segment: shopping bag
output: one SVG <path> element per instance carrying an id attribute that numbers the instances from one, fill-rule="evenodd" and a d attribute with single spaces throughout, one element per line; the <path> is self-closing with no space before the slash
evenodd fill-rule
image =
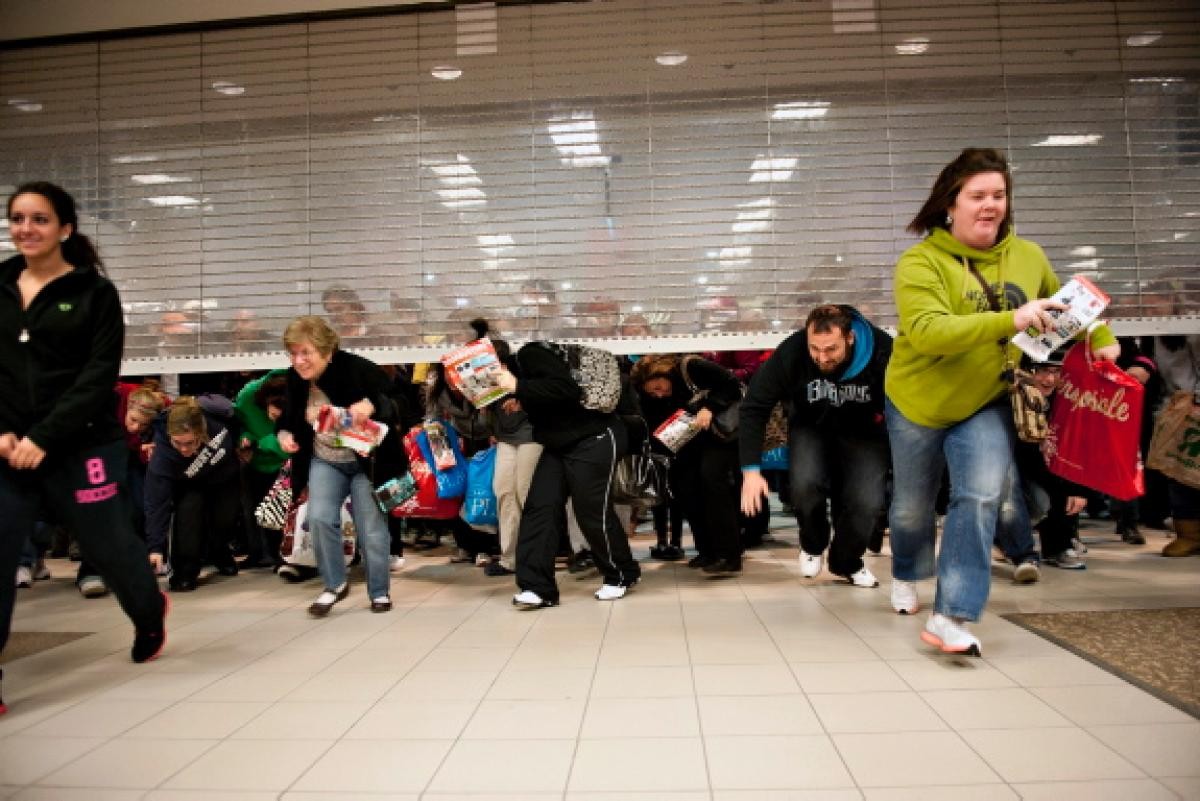
<path id="1" fill-rule="evenodd" d="M 473 528 L 478 529 L 496 528 L 499 524 L 497 502 L 493 487 L 497 447 L 494 445 L 477 453 L 469 460 L 467 468 L 467 488 L 460 516 Z"/>
<path id="2" fill-rule="evenodd" d="M 280 551 L 284 561 L 295 566 L 318 567 L 314 538 L 307 518 L 308 502 L 308 492 L 307 487 L 301 494 L 297 504 L 289 511 L 283 530 L 283 538 Z M 341 506 L 342 551 L 347 565 L 352 561 L 355 551 L 357 537 L 352 515 L 351 501 L 348 497 Z"/>
<path id="3" fill-rule="evenodd" d="M 668 479 L 670 456 L 651 453 L 647 442 L 641 452 L 629 454 L 621 458 L 615 467 L 612 486 L 612 500 L 614 504 L 626 504 L 644 508 L 652 507 L 669 501 L 670 492 Z"/>
<path id="4" fill-rule="evenodd" d="M 1089 344 L 1082 342 L 1071 348 L 1064 360 L 1061 380 L 1051 411 L 1049 433 L 1042 447 L 1048 468 L 1054 474 L 1077 484 L 1091 488 L 1120 500 L 1129 500 L 1144 494 L 1143 468 L 1139 448 L 1144 391 L 1141 383 L 1109 361 L 1092 361 Z"/>
<path id="5" fill-rule="evenodd" d="M 431 466 L 435 479 L 437 496 L 442 499 L 461 499 L 466 495 L 468 472 L 457 434 L 453 427 L 436 422 L 424 424 L 416 436 L 416 441 L 423 459 L 427 465 Z M 431 432 L 438 445 L 439 454 L 443 450 L 441 439 L 449 446 L 453 461 L 441 458 L 435 454 L 430 438 Z"/>
<path id="6" fill-rule="evenodd" d="M 777 447 L 771 448 L 762 452 L 760 463 L 760 469 L 765 470 L 776 470 L 785 471 L 789 469 L 790 452 L 787 445 L 782 445 Z"/>
<path id="7" fill-rule="evenodd" d="M 399 517 L 412 517 L 445 520 L 458 516 L 462 503 L 462 498 L 441 498 L 438 494 L 438 477 L 418 442 L 422 431 L 422 425 L 416 425 L 403 436 L 403 444 L 409 463 L 409 472 L 416 487 L 415 493 L 391 510 L 391 515 Z"/>
<path id="8" fill-rule="evenodd" d="M 1200 394 L 1187 390 L 1181 390 L 1174 393 L 1160 413 L 1156 421 L 1147 461 L 1147 466 L 1160 472 L 1179 483 L 1195 488 L 1200 488 Z"/>
<path id="9" fill-rule="evenodd" d="M 282 530 L 287 520 L 288 514 L 292 507 L 293 495 L 291 485 L 291 461 L 284 462 L 273 484 L 255 510 L 255 521 L 263 528 L 274 530 Z"/>

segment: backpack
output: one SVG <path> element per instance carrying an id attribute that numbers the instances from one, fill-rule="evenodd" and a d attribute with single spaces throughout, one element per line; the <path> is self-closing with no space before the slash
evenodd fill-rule
<path id="1" fill-rule="evenodd" d="M 616 358 L 612 353 L 602 349 L 575 344 L 563 344 L 543 342 L 543 344 L 567 363 L 572 379 L 583 389 L 583 397 L 580 402 L 583 408 L 610 414 L 616 409 L 622 392 L 620 368 Z"/>

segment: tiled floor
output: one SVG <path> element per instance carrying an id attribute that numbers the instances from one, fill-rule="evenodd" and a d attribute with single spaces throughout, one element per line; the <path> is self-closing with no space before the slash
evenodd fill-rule
<path id="1" fill-rule="evenodd" d="M 309 620 L 304 610 L 318 588 L 285 584 L 270 574 L 251 573 L 175 597 L 168 648 L 162 660 L 141 667 L 127 661 L 130 630 L 112 599 L 83 601 L 66 578 L 73 565 L 53 563 L 56 579 L 19 592 L 16 630 L 95 631 L 90 637 L 7 665 L 4 690 L 12 711 L 0 720 L 0 799 L 63 801 L 256 801 L 545 800 L 782 801 L 826 799 L 1200 799 L 1200 722 L 997 616 L 1001 612 L 1200 605 L 1200 559 L 1165 560 L 1155 554 L 1166 539 L 1156 531 L 1143 549 L 1122 545 L 1097 523 L 1089 529 L 1089 569 L 1081 573 L 1044 568 L 1040 584 L 1015 587 L 997 566 L 988 616 L 978 627 L 986 658 L 959 661 L 932 654 L 916 637 L 924 617 L 896 617 L 887 606 L 888 558 L 868 559 L 885 586 L 870 591 L 797 575 L 794 527 L 775 530 L 784 544 L 752 552 L 739 580 L 709 580 L 683 566 L 645 562 L 646 580 L 627 599 L 606 605 L 590 598 L 597 581 L 560 574 L 563 606 L 532 613 L 511 608 L 512 583 L 438 557 L 413 555 L 392 588 L 398 607 L 389 615 L 370 614 L 361 586 L 325 620 Z M 634 545 L 643 558 L 650 540 L 639 536 Z"/>

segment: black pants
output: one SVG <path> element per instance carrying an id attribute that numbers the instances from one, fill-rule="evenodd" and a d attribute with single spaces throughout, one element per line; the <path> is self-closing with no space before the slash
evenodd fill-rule
<path id="1" fill-rule="evenodd" d="M 246 533 L 248 550 L 247 554 L 250 565 L 268 561 L 276 565 L 282 564 L 280 553 L 282 532 L 259 526 L 255 517 L 255 511 L 275 482 L 277 473 L 265 473 L 246 464 L 241 466 L 241 509 L 244 529 Z"/>
<path id="2" fill-rule="evenodd" d="M 124 442 L 118 441 L 58 458 L 48 457 L 36 471 L 12 470 L 6 462 L 0 462 L 0 578 L 0 645 L 1 651 L 8 640 L 15 597 L 14 577 L 24 542 L 34 529 L 40 504 L 45 503 L 76 536 L 84 556 L 102 576 L 137 629 L 151 631 L 161 628 L 164 602 L 148 560 L 145 544 L 133 532 L 129 499 L 125 489 L 127 454 Z"/>
<path id="3" fill-rule="evenodd" d="M 239 497 L 236 479 L 210 484 L 194 484 L 184 481 L 175 490 L 174 531 L 172 547 L 172 583 L 183 581 L 195 581 L 202 566 L 207 562 L 222 568 L 234 565 L 233 555 L 228 546 L 230 534 L 235 528 L 239 511 Z"/>
<path id="4" fill-rule="evenodd" d="M 672 489 L 678 496 L 686 518 L 691 528 L 696 549 L 702 557 L 735 561 L 741 558 L 742 546 L 738 508 L 739 504 L 741 476 L 736 442 L 723 442 L 706 433 L 701 433 L 677 454 Z"/>
<path id="5" fill-rule="evenodd" d="M 544 450 L 535 469 L 522 516 L 517 545 L 517 584 L 523 590 L 531 590 L 546 600 L 558 600 L 558 590 L 554 575 L 554 562 L 561 534 L 565 533 L 565 503 L 571 498 L 577 521 L 606 584 L 630 586 L 640 577 L 640 567 L 633 558 L 624 529 L 614 510 L 611 498 L 611 481 L 616 462 L 626 451 L 627 436 L 622 425 L 614 422 L 601 434 L 585 438 L 563 451 Z"/>
<path id="6" fill-rule="evenodd" d="M 805 553 L 817 555 L 829 548 L 829 571 L 835 575 L 850 576 L 864 566 L 862 557 L 879 518 L 886 506 L 888 473 L 891 461 L 888 443 L 885 439 L 858 436 L 834 430 L 819 430 L 814 427 L 799 427 L 789 430 L 790 464 L 790 497 L 799 525 L 801 547 Z M 832 536 L 827 506 L 831 500 L 835 517 L 834 532 Z"/>

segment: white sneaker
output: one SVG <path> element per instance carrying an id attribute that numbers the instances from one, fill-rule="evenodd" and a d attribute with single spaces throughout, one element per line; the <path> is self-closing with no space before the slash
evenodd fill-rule
<path id="1" fill-rule="evenodd" d="M 594 596 L 597 600 L 604 601 L 611 601 L 620 599 L 624 597 L 627 591 L 626 586 L 603 584 L 595 593 Z"/>
<path id="2" fill-rule="evenodd" d="M 101 597 L 107 594 L 108 589 L 104 580 L 101 576 L 95 575 L 88 575 L 79 580 L 78 589 L 82 596 L 86 598 L 94 598 Z"/>
<path id="3" fill-rule="evenodd" d="M 1017 584 L 1028 584 L 1037 582 L 1040 577 L 1040 573 L 1037 563 L 1032 561 L 1027 561 L 1021 563 L 1015 567 L 1013 574 L 1013 582 Z"/>
<path id="4" fill-rule="evenodd" d="M 809 554 L 801 550 L 799 558 L 801 567 L 801 575 L 806 578 L 814 578 L 821 572 L 823 565 L 823 557 L 819 554 L 815 555 Z"/>
<path id="5" fill-rule="evenodd" d="M 879 587 L 879 583 L 875 576 L 865 566 L 858 571 L 848 576 L 844 576 L 853 586 L 867 588 Z"/>
<path id="6" fill-rule="evenodd" d="M 199 570 L 196 581 L 199 583 L 207 581 L 217 574 L 218 571 L 215 565 L 205 565 Z"/>
<path id="7" fill-rule="evenodd" d="M 16 588 L 31 588 L 33 581 L 32 572 L 30 568 L 25 566 L 19 566 L 16 572 L 15 581 Z"/>
<path id="8" fill-rule="evenodd" d="M 894 610 L 899 614 L 913 615 L 919 610 L 919 603 L 917 593 L 917 583 L 913 582 L 894 579 L 892 584 L 891 595 L 891 603 Z"/>
<path id="9" fill-rule="evenodd" d="M 393 573 L 397 573 L 401 572 L 405 564 L 405 558 L 397 555 L 392 555 L 389 560 L 389 571 Z"/>
<path id="10" fill-rule="evenodd" d="M 483 567 L 491 563 L 492 560 L 490 555 L 483 552 L 481 552 L 476 554 L 474 562 L 476 566 Z"/>
<path id="11" fill-rule="evenodd" d="M 966 621 L 961 622 L 936 612 L 930 615 L 920 636 L 923 642 L 938 648 L 945 653 L 981 657 L 981 642 L 966 629 Z"/>
<path id="12" fill-rule="evenodd" d="M 558 605 L 557 600 L 546 600 L 536 593 L 530 590 L 525 590 L 513 596 L 512 604 L 522 610 L 528 610 L 552 607 Z"/>

